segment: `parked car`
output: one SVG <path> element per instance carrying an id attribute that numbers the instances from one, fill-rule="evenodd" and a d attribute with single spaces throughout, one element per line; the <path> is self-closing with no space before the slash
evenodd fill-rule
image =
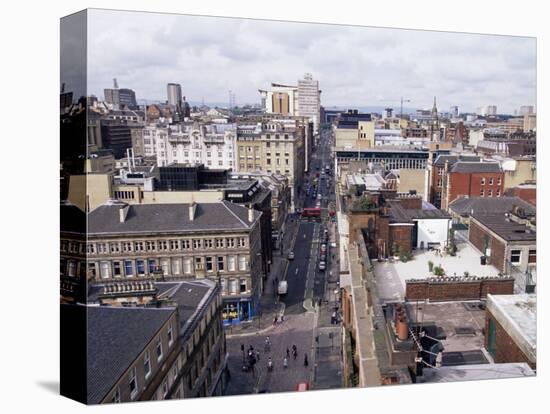
<path id="1" fill-rule="evenodd" d="M 326 268 L 326 262 L 324 261 L 320 261 L 319 264 L 319 270 L 324 271 Z"/>
<path id="2" fill-rule="evenodd" d="M 326 253 L 321 253 L 320 257 L 320 261 L 325 261 L 326 263 Z"/>
<path id="3" fill-rule="evenodd" d="M 292 251 L 291 250 L 288 254 L 288 258 L 289 260 L 293 260 L 295 256 L 294 257 L 294 252 Z"/>
<path id="4" fill-rule="evenodd" d="M 326 252 L 327 248 L 327 245 L 324 243 L 322 243 L 321 246 L 321 252 Z"/>

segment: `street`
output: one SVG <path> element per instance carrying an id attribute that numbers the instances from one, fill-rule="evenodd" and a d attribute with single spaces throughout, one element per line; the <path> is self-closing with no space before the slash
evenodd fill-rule
<path id="1" fill-rule="evenodd" d="M 289 215 L 287 226 L 288 231 L 280 252 L 278 271 L 273 271 L 266 283 L 262 305 L 263 309 L 284 309 L 284 320 L 274 323 L 271 314 L 264 315 L 257 328 L 240 333 L 227 332 L 228 364 L 231 377 L 225 395 L 233 395 L 255 393 L 295 391 L 297 383 L 307 382 L 312 389 L 338 388 L 342 386 L 341 369 L 341 328 L 339 322 L 333 323 L 334 312 L 339 310 L 337 288 L 338 273 L 336 259 L 338 255 L 327 246 L 327 266 L 325 270 L 319 270 L 319 257 L 324 230 L 327 226 L 329 202 L 334 201 L 334 181 L 332 175 L 324 175 L 325 166 L 330 164 L 329 131 L 322 129 L 320 143 L 312 157 L 307 180 L 311 185 L 317 177 L 317 193 L 321 195 L 320 204 L 322 213 L 320 222 L 301 218 L 297 215 Z M 259 358 L 253 368 L 246 372 L 242 369 L 250 346 L 254 347 L 254 353 L 259 352 Z M 303 188 L 296 203 L 303 208 L 316 207 L 317 199 L 307 195 Z M 275 278 L 288 281 L 288 291 L 286 295 L 277 298 Z M 295 360 L 291 352 L 287 368 L 282 367 L 287 348 L 292 351 L 293 344 L 297 346 L 298 354 Z M 267 336 L 272 344 L 268 352 L 263 348 Z M 268 373 L 268 357 L 272 357 L 273 371 Z M 294 251 L 294 260 L 286 260 L 290 251 Z M 329 187 L 325 184 L 328 178 L 331 182 Z M 307 367 L 304 359 L 307 353 Z"/>

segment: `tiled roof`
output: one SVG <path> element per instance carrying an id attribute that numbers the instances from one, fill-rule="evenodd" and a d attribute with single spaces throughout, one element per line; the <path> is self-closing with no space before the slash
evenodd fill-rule
<path id="1" fill-rule="evenodd" d="M 507 241 L 531 241 L 536 242 L 536 230 L 529 230 L 527 226 L 523 224 L 515 222 L 506 218 L 504 214 L 484 214 L 474 213 L 471 217 L 473 218 L 501 237 Z"/>
<path id="2" fill-rule="evenodd" d="M 511 212 L 514 206 L 522 208 L 527 215 L 532 215 L 536 214 L 536 209 L 531 205 L 518 197 L 512 197 L 504 196 L 502 197 L 463 197 L 456 199 L 449 204 L 449 209 L 460 215 L 469 215 L 473 213 L 483 214 L 492 213 L 504 213 Z"/>
<path id="3" fill-rule="evenodd" d="M 99 206 L 88 214 L 88 235 L 128 233 L 157 233 L 162 232 L 173 233 L 207 231 L 240 230 L 250 229 L 259 218 L 261 213 L 253 210 L 254 220 L 251 224 L 248 220 L 248 208 L 225 201 L 215 203 L 204 203 L 196 204 L 196 208 L 194 220 L 189 220 L 189 204 L 149 204 L 128 206 L 128 211 L 124 222 L 120 222 L 119 210 L 125 206 L 119 204 Z"/>
<path id="4" fill-rule="evenodd" d="M 497 173 L 502 172 L 500 164 L 496 162 L 469 162 L 459 161 L 454 164 L 450 170 L 450 172 L 457 173 Z"/>
<path id="5" fill-rule="evenodd" d="M 110 390 L 145 348 L 154 338 L 156 334 L 176 310 L 172 308 L 144 308 L 136 307 L 132 308 L 97 306 L 86 306 L 87 316 L 87 403 L 92 404 L 100 403 L 107 395 Z M 69 313 L 78 311 L 77 307 L 85 305 L 61 305 L 61 313 Z"/>

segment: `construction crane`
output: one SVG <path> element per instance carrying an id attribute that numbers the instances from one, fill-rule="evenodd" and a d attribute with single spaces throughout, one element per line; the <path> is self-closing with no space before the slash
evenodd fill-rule
<path id="1" fill-rule="evenodd" d="M 410 103 L 411 101 L 410 99 L 406 99 L 402 97 L 399 98 L 401 99 L 382 100 L 382 101 L 387 102 L 400 102 L 400 118 L 404 117 L 403 116 L 403 103 Z"/>

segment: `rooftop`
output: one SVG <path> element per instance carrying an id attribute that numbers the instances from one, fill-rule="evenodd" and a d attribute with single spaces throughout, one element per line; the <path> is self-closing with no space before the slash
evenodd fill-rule
<path id="1" fill-rule="evenodd" d="M 104 204 L 98 207 L 88 214 L 88 235 L 104 235 L 126 233 L 142 234 L 164 232 L 170 233 L 179 232 L 238 230 L 250 229 L 262 214 L 257 211 L 253 211 L 254 222 L 248 222 L 248 208 L 225 201 L 214 203 L 204 203 L 196 204 L 194 219 L 190 221 L 189 212 L 190 204 L 156 204 L 128 205 L 121 203 Z M 121 223 L 119 210 L 124 208 L 128 209 L 125 219 Z"/>
<path id="2" fill-rule="evenodd" d="M 460 381 L 495 379 L 499 379 L 536 376 L 534 372 L 527 363 L 504 363 L 500 364 L 482 364 L 454 366 L 444 366 L 437 369 L 429 368 L 425 368 L 423 372 L 423 376 L 417 378 L 417 383 L 453 382 Z"/>
<path id="3" fill-rule="evenodd" d="M 450 172 L 457 173 L 497 173 L 502 172 L 502 168 L 498 162 L 471 162 L 459 161 L 454 164 L 450 170 Z"/>
<path id="4" fill-rule="evenodd" d="M 535 294 L 495 295 L 489 294 L 487 298 L 487 309 L 512 338 L 532 363 L 536 362 L 536 348 L 537 308 L 537 300 Z"/>
<path id="5" fill-rule="evenodd" d="M 536 230 L 529 228 L 527 225 L 515 222 L 504 214 L 495 214 L 489 213 L 485 214 L 479 213 L 475 213 L 470 217 L 485 226 L 491 231 L 507 241 L 531 241 L 536 242 Z"/>
<path id="6" fill-rule="evenodd" d="M 504 213 L 511 212 L 515 206 L 523 209 L 527 215 L 536 215 L 536 209 L 528 203 L 517 197 L 501 196 L 503 197 L 463 197 L 456 199 L 450 203 L 449 208 L 452 211 L 457 214 L 466 216 L 472 214 Z"/>
<path id="7" fill-rule="evenodd" d="M 432 261 L 435 266 L 442 266 L 448 276 L 462 276 L 466 270 L 473 276 L 498 276 L 499 270 L 491 265 L 480 265 L 480 259 L 481 253 L 467 242 L 462 241 L 457 237 L 457 252 L 456 256 L 452 256 L 445 254 L 442 256 L 437 255 L 435 250 L 413 250 L 413 258 L 407 262 L 392 262 L 388 261 L 382 262 L 373 261 L 375 275 L 377 280 L 380 297 L 382 301 L 390 301 L 403 300 L 405 292 L 405 281 L 409 279 L 423 279 L 434 276 L 429 273 L 428 261 Z"/>
<path id="8" fill-rule="evenodd" d="M 175 312 L 175 308 L 158 308 L 86 306 L 86 315 L 88 331 L 96 333 L 87 337 L 87 381 L 88 403 L 93 404 L 100 403 L 115 384 L 161 328 Z M 79 311 L 75 308 L 85 305 L 61 305 L 61 312 L 68 314 Z"/>

